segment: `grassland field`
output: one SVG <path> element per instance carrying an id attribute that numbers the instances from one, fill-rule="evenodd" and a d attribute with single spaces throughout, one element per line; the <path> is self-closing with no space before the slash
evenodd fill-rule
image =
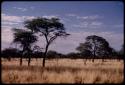
<path id="1" fill-rule="evenodd" d="M 109 59 L 105 59 L 105 63 L 104 61 L 103 63 L 101 59 L 95 59 L 93 63 L 89 58 L 87 61 L 84 59 L 54 59 L 46 60 L 45 67 L 44 69 L 42 66 L 42 59 L 32 59 L 29 67 L 28 64 L 27 66 L 28 62 L 26 59 L 23 59 L 23 63 L 21 67 L 19 64 L 20 64 L 20 59 L 17 58 L 13 59 L 10 61 L 7 60 L 2 58 L 1 60 L 2 68 L 2 72 L 1 70 L 2 76 L 1 74 L 2 83 L 40 83 L 54 83 L 58 84 L 63 83 L 81 83 L 85 84 L 92 83 L 90 84 L 97 83 L 102 83 L 100 84 L 107 83 L 122 83 L 124 80 L 124 60 L 118 60 L 114 59 L 110 60 Z M 86 65 L 85 63 L 86 61 Z"/>

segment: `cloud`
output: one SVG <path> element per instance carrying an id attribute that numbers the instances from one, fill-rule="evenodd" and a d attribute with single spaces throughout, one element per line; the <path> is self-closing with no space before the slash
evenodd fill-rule
<path id="1" fill-rule="evenodd" d="M 93 20 L 101 18 L 101 16 L 97 15 L 92 15 L 90 16 L 79 16 L 75 17 L 78 19 L 82 19 L 87 20 L 85 19 Z"/>
<path id="2" fill-rule="evenodd" d="M 50 19 L 53 18 L 58 18 L 59 15 L 46 15 L 42 16 L 42 17 Z"/>
<path id="3" fill-rule="evenodd" d="M 32 9 L 32 10 L 36 8 L 33 6 L 31 6 L 30 9 Z"/>
<path id="4" fill-rule="evenodd" d="M 6 28 L 2 28 L 1 33 L 1 37 L 2 35 L 1 40 L 2 38 L 2 43 L 11 43 L 13 40 L 13 34 L 12 30 L 7 27 Z"/>
<path id="5" fill-rule="evenodd" d="M 35 16 L 15 16 L 4 14 L 2 14 L 1 19 L 2 17 L 1 21 L 1 25 L 4 26 L 11 26 L 12 27 L 17 26 L 21 26 L 25 20 L 30 20 L 35 18 Z"/>
<path id="6" fill-rule="evenodd" d="M 13 22 L 22 22 L 27 19 L 32 19 L 36 17 L 32 16 L 14 16 L 10 15 L 2 14 L 1 19 L 2 17 L 2 21 L 6 21 L 10 22 L 8 21 Z"/>
<path id="7" fill-rule="evenodd" d="M 85 16 L 80 16 L 76 14 L 66 14 L 66 16 L 73 17 L 77 18 L 75 19 L 88 20 L 93 20 L 103 18 L 102 16 L 97 15 L 93 15 L 87 16 L 89 15 Z"/>
<path id="8" fill-rule="evenodd" d="M 4 14 L 2 14 L 1 19 L 2 17 L 2 21 L 7 21 L 10 22 L 8 21 L 13 22 L 22 22 L 22 17 L 16 16 L 11 16 Z"/>
<path id="9" fill-rule="evenodd" d="M 11 26 L 4 25 L 3 24 L 1 28 L 4 29 L 11 29 Z"/>
<path id="10" fill-rule="evenodd" d="M 125 26 L 122 24 L 116 24 L 118 25 L 114 25 L 113 27 L 118 28 L 123 28 Z"/>
<path id="11" fill-rule="evenodd" d="M 77 15 L 75 14 L 66 14 L 66 16 L 73 17 L 77 17 Z"/>
<path id="12" fill-rule="evenodd" d="M 23 12 L 28 10 L 29 9 L 18 7 L 12 7 L 15 9 L 19 10 Z"/>
<path id="13" fill-rule="evenodd" d="M 2 25 L 16 25 L 20 23 L 15 22 L 8 22 L 4 21 L 3 23 L 2 21 Z"/>
<path id="14" fill-rule="evenodd" d="M 61 22 L 66 25 L 67 25 L 67 23 L 71 22 L 71 20 L 67 18 L 63 17 L 60 18 L 60 22 Z"/>
<path id="15" fill-rule="evenodd" d="M 90 25 L 94 26 L 92 25 L 97 26 L 98 26 L 102 25 L 102 22 L 99 22 L 95 21 L 90 24 Z"/>
<path id="16" fill-rule="evenodd" d="M 24 20 L 31 20 L 37 17 L 33 16 L 22 16 L 24 22 Z"/>
<path id="17" fill-rule="evenodd" d="M 76 24 L 72 25 L 73 27 L 82 28 L 99 28 L 104 25 L 102 24 L 104 23 L 97 21 L 86 21 L 82 22 L 78 23 L 80 24 Z"/>

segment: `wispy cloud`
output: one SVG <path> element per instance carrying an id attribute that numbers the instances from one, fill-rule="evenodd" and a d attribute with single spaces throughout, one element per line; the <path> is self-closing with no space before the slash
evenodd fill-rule
<path id="1" fill-rule="evenodd" d="M 12 27 L 7 25 L 3 25 L 1 26 L 2 30 L 5 29 L 10 29 Z"/>
<path id="2" fill-rule="evenodd" d="M 90 24 L 92 25 L 94 25 L 98 26 L 102 25 L 102 22 L 97 22 L 95 21 Z"/>
<path id="3" fill-rule="evenodd" d="M 28 10 L 28 9 L 20 7 L 12 7 L 15 9 L 19 10 L 23 12 Z"/>
<path id="4" fill-rule="evenodd" d="M 98 28 L 102 26 L 104 24 L 102 22 L 96 21 L 83 21 L 85 22 L 80 22 L 82 23 L 72 25 L 73 27 L 84 28 Z"/>
<path id="5" fill-rule="evenodd" d="M 77 17 L 77 15 L 75 14 L 66 14 L 66 16 L 73 17 Z"/>
<path id="6" fill-rule="evenodd" d="M 6 21 L 15 22 L 22 22 L 22 17 L 16 16 L 11 16 L 4 14 L 2 14 L 1 19 L 2 17 L 2 21 Z"/>
<path id="7" fill-rule="evenodd" d="M 78 19 L 82 19 L 87 20 L 85 19 L 93 20 L 101 18 L 99 15 L 93 15 L 89 16 L 79 16 L 75 17 Z"/>
<path id="8" fill-rule="evenodd" d="M 13 40 L 13 33 L 11 29 L 8 29 L 8 27 L 5 27 L 1 30 L 1 34 L 2 38 L 1 36 L 2 42 L 2 43 L 6 43 L 5 42 L 10 44 Z"/>
<path id="9" fill-rule="evenodd" d="M 60 16 L 58 15 L 46 15 L 42 16 L 42 17 L 50 19 L 51 18 L 58 18 Z"/>
<path id="10" fill-rule="evenodd" d="M 4 21 L 3 23 L 2 21 L 2 25 L 16 25 L 20 23 L 15 22 L 8 22 Z"/>
<path id="11" fill-rule="evenodd" d="M 32 10 L 36 8 L 33 6 L 31 6 L 30 9 L 32 9 Z"/>
<path id="12" fill-rule="evenodd" d="M 77 14 L 66 14 L 66 16 L 73 17 L 75 17 L 77 19 L 89 20 L 93 20 L 103 18 L 102 16 L 97 15 L 93 15 L 87 16 L 89 15 L 85 16 L 81 16 Z"/>
<path id="13" fill-rule="evenodd" d="M 123 28 L 125 26 L 122 24 L 116 24 L 118 25 L 114 25 L 113 27 L 118 28 Z"/>
<path id="14" fill-rule="evenodd" d="M 4 14 L 3 13 L 1 17 L 2 19 L 2 24 L 6 24 L 11 25 L 9 24 L 13 25 L 11 24 L 17 24 L 21 22 L 24 22 L 24 20 L 29 20 L 35 18 L 34 16 L 15 16 Z"/>

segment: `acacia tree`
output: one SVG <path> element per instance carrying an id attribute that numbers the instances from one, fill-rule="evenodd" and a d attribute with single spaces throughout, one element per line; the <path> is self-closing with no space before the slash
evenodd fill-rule
<path id="1" fill-rule="evenodd" d="M 53 18 L 49 19 L 41 17 L 41 19 L 39 16 L 38 18 L 30 20 L 25 21 L 24 23 L 26 28 L 30 29 L 32 32 L 36 33 L 40 33 L 40 36 L 44 36 L 44 37 L 46 41 L 45 49 L 44 53 L 43 62 L 43 67 L 45 67 L 45 59 L 47 55 L 48 49 L 51 43 L 56 39 L 58 38 L 56 37 L 62 37 L 60 36 L 67 37 L 65 36 L 70 35 L 65 32 L 65 28 L 64 25 L 60 22 L 58 18 Z"/>
<path id="2" fill-rule="evenodd" d="M 78 46 L 77 49 L 78 50 L 82 52 L 83 52 L 87 51 L 91 56 L 92 53 L 93 57 L 93 60 L 92 60 L 94 63 L 94 58 L 98 56 L 103 57 L 103 56 L 106 57 L 110 54 L 111 50 L 111 49 L 108 42 L 103 38 L 95 35 L 91 35 L 91 36 L 86 37 L 86 39 L 85 43 L 80 44 L 79 48 Z"/>
<path id="3" fill-rule="evenodd" d="M 24 57 L 27 53 L 27 57 L 29 57 L 28 63 L 28 67 L 30 65 L 31 55 L 31 45 L 35 42 L 37 41 L 37 36 L 35 36 L 32 32 L 23 30 L 21 29 L 13 29 L 15 33 L 14 34 L 14 38 L 13 43 L 21 44 L 20 45 L 21 48 L 22 46 L 22 53 Z M 20 61 L 20 65 L 22 65 L 22 57 L 21 55 Z"/>

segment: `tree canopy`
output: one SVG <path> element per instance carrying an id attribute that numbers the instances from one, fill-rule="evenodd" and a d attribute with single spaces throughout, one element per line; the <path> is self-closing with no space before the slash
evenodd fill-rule
<path id="1" fill-rule="evenodd" d="M 75 49 L 77 50 L 84 54 L 89 55 L 89 56 L 92 55 L 95 57 L 99 56 L 103 57 L 101 56 L 108 56 L 111 52 L 112 50 L 110 46 L 109 45 L 108 41 L 102 37 L 94 35 L 90 35 L 92 36 L 87 36 L 86 39 L 85 43 L 80 43 L 80 45 Z"/>
<path id="2" fill-rule="evenodd" d="M 34 33 L 40 33 L 40 36 L 44 36 L 44 37 L 46 41 L 45 49 L 43 61 L 43 68 L 45 65 L 45 58 L 46 58 L 49 46 L 57 37 L 65 37 L 69 35 L 70 34 L 66 33 L 64 25 L 62 24 L 58 18 L 53 18 L 49 19 L 41 17 L 38 17 L 38 18 L 30 20 L 25 21 L 24 24 L 26 28 L 30 30 Z"/>
<path id="3" fill-rule="evenodd" d="M 23 56 L 28 55 L 27 57 L 29 57 L 29 63 L 30 61 L 30 56 L 29 56 L 31 53 L 31 45 L 37 41 L 37 36 L 36 36 L 30 31 L 23 30 L 21 29 L 15 29 L 17 28 L 13 29 L 15 33 L 14 34 L 14 38 L 13 43 L 16 43 L 21 45 L 19 46 L 23 48 L 22 52 Z M 22 58 L 21 56 L 20 65 L 22 65 Z M 29 64 L 28 63 L 28 65 L 29 65 Z"/>

